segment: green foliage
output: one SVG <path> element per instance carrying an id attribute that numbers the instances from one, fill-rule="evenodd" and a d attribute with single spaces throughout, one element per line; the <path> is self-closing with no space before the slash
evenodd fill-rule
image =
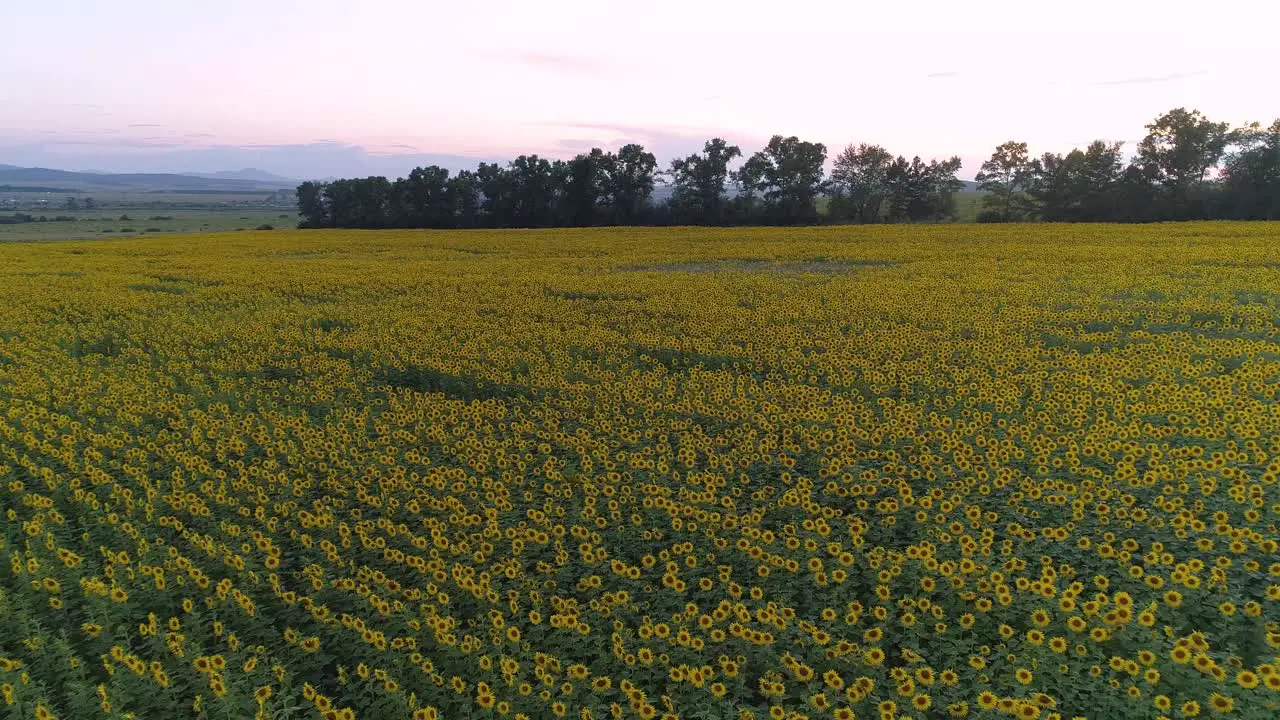
<path id="1" fill-rule="evenodd" d="M 992 220 L 992 216 L 985 216 L 986 221 L 1011 222 L 1029 219 L 1035 211 L 1027 192 L 1032 186 L 1034 175 L 1034 166 L 1028 156 L 1027 143 L 1010 141 L 999 146 L 988 160 L 984 162 L 979 173 L 975 177 L 982 190 L 990 193 L 983 200 L 984 207 L 1000 220 Z M 985 221 L 981 216 L 979 222 Z"/>
<path id="2" fill-rule="evenodd" d="M 849 145 L 835 158 L 829 179 L 824 177 L 825 145 L 777 135 L 733 172 L 729 167 L 744 153 L 720 137 L 705 142 L 702 152 L 672 160 L 664 175 L 670 185 L 670 200 L 654 206 L 656 159 L 640 145 L 628 144 L 615 153 L 596 148 L 564 161 L 523 154 L 506 164 L 483 163 L 473 172 L 451 173 L 437 166 L 418 168 L 394 182 L 381 177 L 304 183 L 296 189 L 301 228 L 524 228 L 654 224 L 727 225 L 970 221 L 990 222 L 1055 221 L 1108 221 L 1137 222 L 1215 218 L 1264 219 L 1280 217 L 1280 120 L 1265 130 L 1257 123 L 1235 130 L 1180 107 L 1150 122 L 1133 159 L 1125 164 L 1121 143 L 1095 141 L 1085 148 L 1032 158 L 1025 142 L 1000 144 L 975 176 L 982 190 L 980 211 L 959 200 L 961 159 L 928 160 L 895 156 L 876 144 Z"/>
<path id="3" fill-rule="evenodd" d="M 410 365 L 403 367 L 386 367 L 374 372 L 374 382 L 381 385 L 423 393 L 439 393 L 450 398 L 469 401 L 499 399 L 504 400 L 533 397 L 533 389 L 523 386 L 492 382 L 484 379 L 454 374 L 419 365 Z"/>
<path id="4" fill-rule="evenodd" d="M 825 185 L 823 178 L 826 149 L 823 144 L 801 141 L 795 136 L 785 138 L 775 134 L 763 150 L 752 156 L 734 176 L 746 199 L 758 192 L 762 194 L 764 203 L 762 216 L 769 222 L 779 224 L 815 224 L 818 218 L 815 201 Z"/>

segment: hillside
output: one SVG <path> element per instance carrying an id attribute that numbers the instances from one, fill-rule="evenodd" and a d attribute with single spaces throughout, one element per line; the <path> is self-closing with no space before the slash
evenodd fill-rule
<path id="1" fill-rule="evenodd" d="M 300 181 L 255 168 L 245 168 L 240 170 L 230 171 L 219 171 L 211 173 L 191 172 L 180 175 L 200 178 L 218 180 L 240 180 L 272 185 L 279 185 L 293 187 L 297 185 Z"/>
<path id="2" fill-rule="evenodd" d="M 295 181 L 254 170 L 246 170 L 204 175 L 195 175 L 160 173 L 92 173 L 40 168 L 27 168 L 0 164 L 0 186 L 40 186 L 49 185 L 75 192 L 84 192 L 98 190 L 164 191 L 175 192 L 250 192 L 291 188 L 297 185 Z"/>

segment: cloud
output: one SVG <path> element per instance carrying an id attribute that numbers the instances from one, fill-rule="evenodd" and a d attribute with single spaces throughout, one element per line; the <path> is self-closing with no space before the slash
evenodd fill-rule
<path id="1" fill-rule="evenodd" d="M 727 129 L 669 125 L 642 125 L 622 123 L 598 122 L 572 122 L 551 122 L 539 124 L 560 128 L 593 131 L 619 136 L 661 138 L 678 137 L 699 138 L 703 140 L 718 137 L 729 139 L 737 132 Z"/>
<path id="2" fill-rule="evenodd" d="M 940 72 L 929 73 L 926 77 L 930 79 L 941 79 L 958 77 L 961 74 L 957 71 L 944 71 Z"/>
<path id="3" fill-rule="evenodd" d="M 91 148 L 95 147 L 126 148 L 138 150 L 153 148 L 181 146 L 167 138 L 146 138 L 102 137 L 113 133 L 106 131 L 78 136 L 54 136 L 31 143 L 23 143 L 7 148 L 0 142 L 0 153 L 15 148 L 38 148 L 52 150 L 59 148 Z"/>
<path id="4" fill-rule="evenodd" d="M 562 138 L 557 141 L 557 148 L 576 153 L 589 151 L 592 147 L 598 147 L 600 143 L 594 140 L 578 138 Z"/>
<path id="5" fill-rule="evenodd" d="M 1147 76 L 1100 81 L 1093 83 L 1097 86 L 1117 86 L 1160 83 L 1178 81 L 1207 74 L 1207 71 L 1199 70 L 1201 71 L 1181 72 L 1158 76 Z"/>
<path id="6" fill-rule="evenodd" d="M 551 73 L 584 76 L 598 76 L 610 69 L 610 63 L 599 58 L 593 58 L 581 55 L 533 50 L 514 50 L 506 53 L 507 60 L 525 67 Z"/>
<path id="7" fill-rule="evenodd" d="M 164 127 L 159 124 L 137 123 L 127 125 L 130 128 L 159 128 Z"/>

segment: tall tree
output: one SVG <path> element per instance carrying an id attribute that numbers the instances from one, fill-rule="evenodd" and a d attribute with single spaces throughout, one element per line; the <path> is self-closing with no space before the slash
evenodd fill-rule
<path id="1" fill-rule="evenodd" d="M 1038 159 L 1031 161 L 1032 170 L 1028 193 L 1039 205 L 1041 218 L 1050 222 L 1073 221 L 1104 221 L 1118 219 L 1118 187 L 1123 178 L 1124 168 L 1121 152 L 1122 144 L 1095 140 L 1084 150 L 1075 149 L 1066 155 L 1047 153 Z"/>
<path id="2" fill-rule="evenodd" d="M 816 201 L 824 186 L 823 169 L 826 158 L 826 148 L 823 144 L 804 141 L 795 136 L 785 137 L 774 135 L 764 149 L 754 154 L 735 175 L 744 190 L 761 192 L 764 201 L 766 217 L 769 221 L 784 224 L 812 223 L 818 219 Z"/>
<path id="3" fill-rule="evenodd" d="M 554 225 L 557 195 L 561 185 L 557 180 L 558 173 L 549 161 L 536 155 L 522 155 L 510 162 L 507 171 L 512 199 L 512 209 L 511 222 L 517 227 L 547 227 Z"/>
<path id="4" fill-rule="evenodd" d="M 887 208 L 889 220 L 895 222 L 939 221 L 954 215 L 954 196 L 963 186 L 957 176 L 962 163 L 958 156 L 944 161 L 932 160 L 926 164 L 918 156 L 909 161 L 899 155 L 886 169 L 886 185 L 888 189 Z"/>
<path id="5" fill-rule="evenodd" d="M 640 145 L 634 143 L 625 145 L 618 151 L 612 171 L 608 179 L 607 189 L 612 207 L 613 222 L 623 225 L 631 225 L 641 223 L 648 217 L 650 201 L 654 190 L 657 165 L 655 156 Z"/>
<path id="6" fill-rule="evenodd" d="M 729 178 L 729 164 L 742 154 L 740 148 L 720 138 L 714 138 L 705 143 L 703 152 L 672 161 L 669 173 L 672 179 L 673 189 L 671 203 L 678 221 L 699 224 L 715 224 L 725 220 L 726 198 L 726 185 Z"/>
<path id="7" fill-rule="evenodd" d="M 481 222 L 480 202 L 481 194 L 479 180 L 475 172 L 463 170 L 448 180 L 448 184 L 446 189 L 449 205 L 452 210 L 454 221 L 454 227 L 463 228 L 470 228 L 477 227 Z"/>
<path id="8" fill-rule="evenodd" d="M 596 225 L 602 222 L 607 203 L 607 194 L 616 159 L 612 154 L 606 153 L 599 148 L 594 148 L 588 153 L 580 154 L 568 162 L 563 170 L 565 177 L 563 181 L 560 216 L 566 225 L 584 227 Z"/>
<path id="9" fill-rule="evenodd" d="M 1280 118 L 1266 129 L 1256 122 L 1232 134 L 1236 147 L 1228 156 L 1224 168 L 1224 186 L 1226 209 L 1229 216 L 1237 219 L 1280 220 Z"/>
<path id="10" fill-rule="evenodd" d="M 975 178 L 980 184 L 980 188 L 989 193 L 983 200 L 983 206 L 1003 222 L 1014 222 L 1029 219 L 1033 210 L 1027 191 L 1034 176 L 1034 169 L 1029 157 L 1027 143 L 1010 141 L 997 147 L 990 158 L 984 162 Z"/>
<path id="11" fill-rule="evenodd" d="M 833 220 L 866 223 L 880 222 L 883 218 L 884 205 L 888 196 L 887 173 L 894 159 L 889 151 L 878 145 L 848 145 L 834 160 L 830 181 L 831 197 L 828 214 Z"/>
<path id="12" fill-rule="evenodd" d="M 296 191 L 298 207 L 300 217 L 299 228 L 321 228 L 333 226 L 332 219 L 329 211 L 326 184 L 317 182 L 307 181 L 299 185 Z"/>
<path id="13" fill-rule="evenodd" d="M 1166 113 L 1145 126 L 1148 133 L 1138 146 L 1138 163 L 1154 168 L 1157 181 L 1176 195 L 1181 195 L 1194 185 L 1205 180 L 1208 172 L 1220 162 L 1229 141 L 1228 124 L 1211 122 L 1197 110 L 1188 111 L 1184 108 L 1177 108 Z"/>
<path id="14" fill-rule="evenodd" d="M 510 227 L 515 221 L 515 210 L 514 183 L 508 169 L 496 163 L 482 163 L 477 167 L 476 178 L 482 200 L 480 208 L 480 218 L 483 225 L 490 227 Z"/>
<path id="15" fill-rule="evenodd" d="M 328 184 L 325 189 L 325 195 L 328 201 L 332 226 L 337 227 L 370 228 L 385 228 L 391 225 L 390 213 L 392 184 L 384 177 L 369 177 L 362 179 L 350 179 L 338 180 Z"/>
<path id="16" fill-rule="evenodd" d="M 447 194 L 449 170 L 436 166 L 414 168 L 406 178 L 396 181 L 392 214 L 400 221 L 395 224 L 407 227 L 444 228 L 453 226 L 453 211 Z"/>

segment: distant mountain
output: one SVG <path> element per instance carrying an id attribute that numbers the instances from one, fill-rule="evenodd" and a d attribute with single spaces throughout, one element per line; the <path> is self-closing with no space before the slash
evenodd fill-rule
<path id="1" fill-rule="evenodd" d="M 241 170 L 231 171 L 219 171 L 211 173 L 201 173 L 193 172 L 181 174 L 189 176 L 211 179 L 246 180 L 251 181 L 286 185 L 290 184 L 294 185 L 298 184 L 298 180 L 286 177 L 255 168 L 246 168 Z"/>
<path id="2" fill-rule="evenodd" d="M 296 187 L 296 181 L 253 170 L 233 171 L 234 177 L 160 173 L 100 173 L 76 172 L 43 168 L 26 168 L 4 165 L 0 169 L 0 185 L 16 186 L 51 183 L 74 191 L 90 191 L 96 189 L 171 192 L 259 192 Z M 243 173 L 253 173 L 256 177 L 243 177 Z"/>
<path id="3" fill-rule="evenodd" d="M 417 166 L 438 165 L 451 171 L 474 170 L 480 161 L 506 163 L 507 155 L 459 155 L 423 152 L 400 146 L 373 151 L 365 147 L 331 140 L 318 140 L 310 143 L 275 145 L 231 145 L 156 147 L 143 152 L 129 146 L 115 146 L 106 138 L 102 145 L 77 151 L 77 146 L 61 143 L 55 135 L 47 140 L 6 146 L 0 137 L 0 162 L 22 167 L 110 170 L 114 173 L 161 173 L 193 176 L 215 174 L 213 179 L 249 179 L 273 184 L 281 181 L 262 177 L 218 177 L 219 171 L 251 168 L 288 179 L 309 180 L 329 176 L 348 178 L 373 176 L 404 177 Z M 8 7 L 4 0 L 0 0 L 0 7 Z"/>

